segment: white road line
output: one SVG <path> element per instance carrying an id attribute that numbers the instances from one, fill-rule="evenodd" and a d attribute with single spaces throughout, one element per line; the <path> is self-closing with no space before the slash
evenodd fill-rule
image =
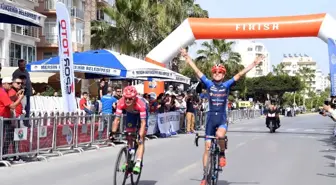
<path id="1" fill-rule="evenodd" d="M 229 127 L 228 129 L 229 131 L 232 130 L 234 131 L 239 130 L 243 130 L 245 128 L 243 127 L 231 128 Z"/>
<path id="2" fill-rule="evenodd" d="M 315 132 L 315 129 L 305 129 L 304 132 Z"/>
<path id="3" fill-rule="evenodd" d="M 299 129 L 295 128 L 288 128 L 290 129 L 287 129 L 285 130 L 291 132 Z"/>
<path id="4" fill-rule="evenodd" d="M 250 129 L 250 131 L 260 131 L 262 129 L 258 128 L 254 128 Z"/>
<path id="5" fill-rule="evenodd" d="M 198 162 L 192 163 L 192 164 L 185 167 L 181 169 L 176 172 L 176 175 L 179 175 L 188 171 L 189 171 L 194 168 L 198 166 L 199 165 L 201 165 L 201 163 L 199 160 Z"/>

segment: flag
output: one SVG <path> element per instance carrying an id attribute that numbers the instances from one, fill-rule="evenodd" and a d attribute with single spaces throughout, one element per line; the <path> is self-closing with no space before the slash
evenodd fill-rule
<path id="1" fill-rule="evenodd" d="M 60 79 L 64 109 L 65 112 L 73 112 L 77 110 L 75 95 L 74 71 L 73 56 L 71 26 L 70 18 L 69 13 L 65 5 L 61 2 L 57 2 L 56 5 L 57 24 L 58 32 L 58 36 L 60 67 Z"/>
<path id="2" fill-rule="evenodd" d="M 328 40 L 328 44 L 329 62 L 330 75 L 331 89 L 331 96 L 336 96 L 336 77 L 336 48 L 334 40 L 329 38 Z"/>

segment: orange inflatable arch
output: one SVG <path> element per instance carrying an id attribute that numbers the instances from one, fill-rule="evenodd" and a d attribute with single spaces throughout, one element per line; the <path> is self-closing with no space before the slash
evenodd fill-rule
<path id="1" fill-rule="evenodd" d="M 323 13 L 325 14 L 318 14 L 295 16 L 267 17 L 259 18 L 188 18 L 146 56 L 146 61 L 162 66 L 164 66 L 177 55 L 181 47 L 186 47 L 191 44 L 196 40 L 201 39 L 247 39 L 270 38 L 308 37 L 317 37 L 326 42 L 328 38 L 336 39 L 336 21 L 330 15 Z M 164 92 L 164 82 L 157 82 L 155 86 L 145 81 L 144 92 L 147 93 L 154 93 L 158 94 Z"/>

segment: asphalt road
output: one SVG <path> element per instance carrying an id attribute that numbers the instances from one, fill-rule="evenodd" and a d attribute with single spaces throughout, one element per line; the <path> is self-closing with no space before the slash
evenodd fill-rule
<path id="1" fill-rule="evenodd" d="M 219 185 L 336 185 L 336 179 L 336 147 L 332 144 L 331 136 L 334 123 L 328 119 L 315 114 L 298 116 L 293 118 L 282 118 L 282 126 L 275 135 L 269 133 L 264 124 L 264 119 L 260 118 L 249 120 L 240 121 L 230 126 L 228 151 L 227 155 L 228 163 L 224 170 L 220 175 Z M 112 148 L 107 148 L 94 151 L 88 151 L 81 154 L 71 154 L 60 157 L 52 158 L 47 162 L 38 162 L 12 166 L 11 168 L 0 168 L 0 179 L 1 185 L 15 185 L 19 184 L 32 185 L 112 185 L 114 163 L 120 146 Z M 141 185 L 199 185 L 202 172 L 201 161 L 203 146 L 197 148 L 193 144 L 194 135 L 181 135 L 170 138 L 151 140 L 147 142 Z"/>

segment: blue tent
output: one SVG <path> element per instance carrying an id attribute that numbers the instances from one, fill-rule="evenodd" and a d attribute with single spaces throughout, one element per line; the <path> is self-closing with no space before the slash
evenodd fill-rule
<path id="1" fill-rule="evenodd" d="M 74 61 L 74 73 L 84 73 L 86 78 L 99 78 L 103 76 L 106 77 L 128 79 L 142 79 L 146 78 L 150 80 L 150 79 L 154 78 L 166 79 L 163 81 L 169 81 L 169 80 L 188 84 L 190 83 L 190 79 L 180 74 L 163 67 L 153 64 L 147 62 L 139 59 L 108 50 L 93 50 L 85 52 L 74 53 L 73 57 Z M 31 72 L 59 72 L 60 68 L 59 63 L 59 57 L 52 58 L 34 62 L 27 64 L 27 70 Z"/>

